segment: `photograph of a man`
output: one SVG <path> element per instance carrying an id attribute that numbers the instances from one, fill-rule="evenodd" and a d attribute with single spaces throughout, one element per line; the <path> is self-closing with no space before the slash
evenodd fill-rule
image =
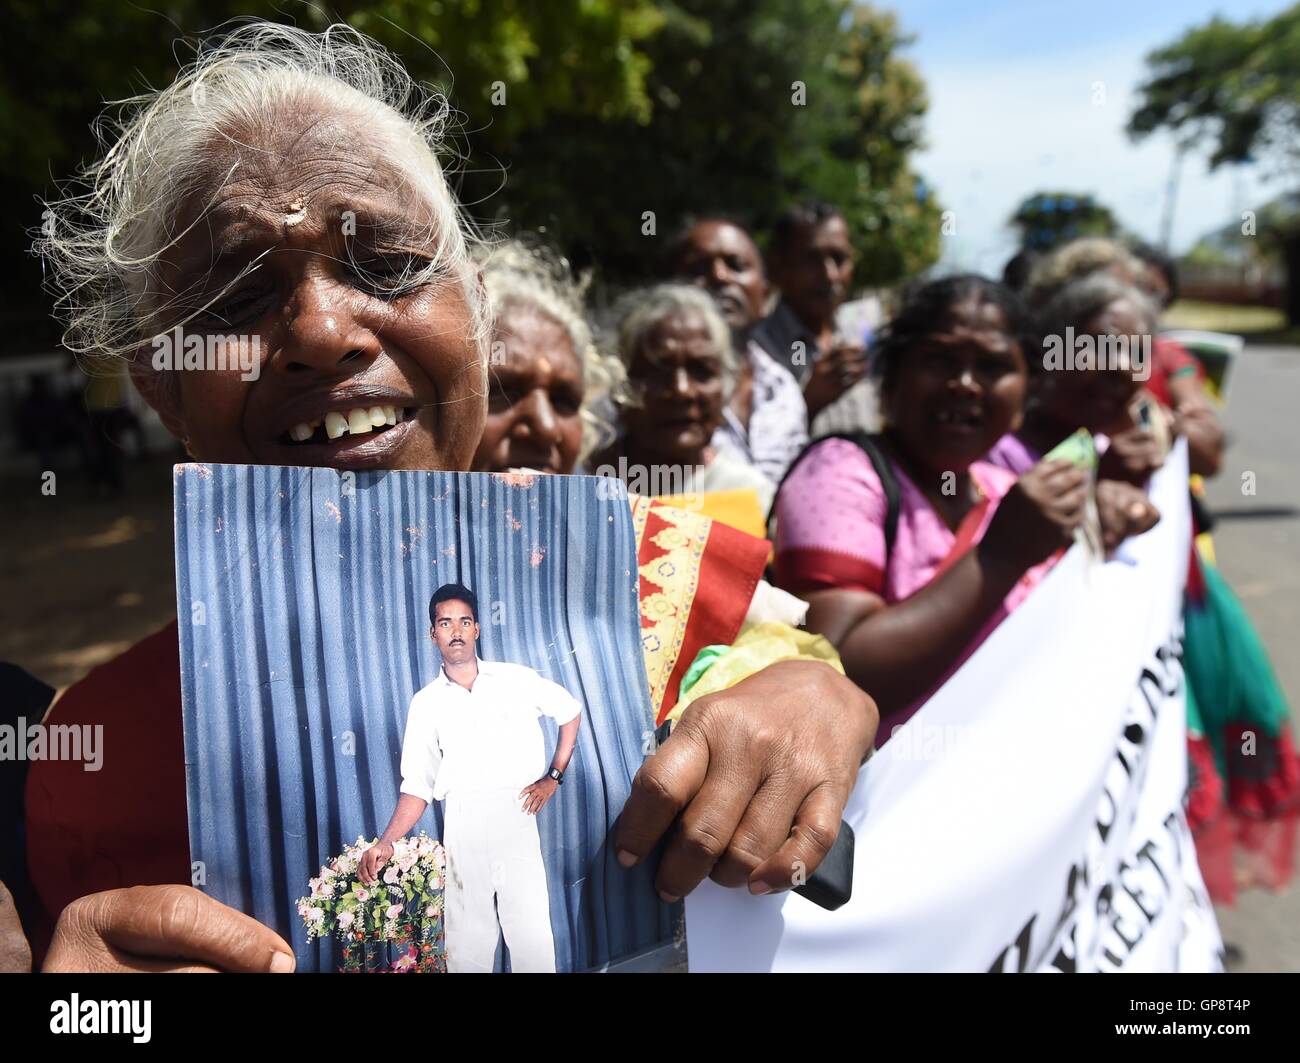
<path id="1" fill-rule="evenodd" d="M 448 861 L 444 899 L 448 971 L 453 972 L 492 972 L 500 935 L 504 935 L 513 972 L 554 972 L 556 964 L 546 873 L 536 815 L 556 793 L 572 755 L 580 723 L 581 705 L 568 690 L 524 665 L 479 659 L 475 649 L 480 632 L 477 598 L 469 588 L 452 583 L 438 588 L 429 602 L 430 634 L 442 657 L 440 674 L 412 697 L 402 746 L 400 795 L 393 816 L 377 843 L 366 851 L 358 870 L 363 883 L 373 882 L 393 853 L 392 841 L 408 835 L 432 801 L 444 801 L 444 844 Z M 548 716 L 560 726 L 557 747 L 548 767 L 540 716 Z"/>

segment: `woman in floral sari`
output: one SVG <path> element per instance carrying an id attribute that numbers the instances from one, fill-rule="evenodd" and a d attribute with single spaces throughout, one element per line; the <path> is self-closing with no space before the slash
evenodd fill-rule
<path id="1" fill-rule="evenodd" d="M 126 358 L 136 387 L 198 461 L 369 469 L 468 469 L 482 436 L 485 412 L 488 318 L 459 217 L 435 153 L 444 111 L 424 97 L 396 60 L 345 26 L 317 35 L 264 23 L 247 23 L 228 34 L 161 92 L 138 99 L 85 177 L 85 194 L 53 205 L 55 223 L 39 243 L 69 322 L 67 343 L 86 354 Z M 90 774 L 64 762 L 33 763 L 24 786 L 27 871 L 36 899 L 25 924 L 45 970 L 290 970 L 293 953 L 271 930 L 190 888 L 176 630 L 169 626 L 93 672 L 54 703 L 46 722 L 103 724 L 104 770 Z M 625 867 L 644 860 L 667 834 L 656 882 L 665 899 L 682 897 L 705 877 L 760 893 L 790 888 L 797 863 L 814 868 L 835 836 L 841 811 L 875 733 L 871 699 L 822 662 L 782 661 L 711 698 L 696 702 L 638 775 L 613 840 Z M 685 549 L 698 570 L 699 592 L 672 600 L 681 644 L 712 594 L 738 625 L 758 577 L 746 557 L 716 550 L 715 529 L 696 526 L 657 550 Z M 231 357 L 203 371 L 169 371 L 150 338 L 181 335 L 228 336 Z"/>

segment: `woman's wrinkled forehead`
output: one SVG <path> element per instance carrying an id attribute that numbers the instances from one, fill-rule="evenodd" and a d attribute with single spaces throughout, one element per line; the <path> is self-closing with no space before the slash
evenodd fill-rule
<path id="1" fill-rule="evenodd" d="M 705 317 L 692 309 L 684 308 L 666 314 L 647 328 L 639 346 L 638 359 L 653 363 L 672 360 L 685 354 L 693 357 L 710 356 L 721 357 Z"/>
<path id="2" fill-rule="evenodd" d="M 241 252 L 266 250 L 293 237 L 311 239 L 334 233 L 411 250 L 431 249 L 448 236 L 434 196 L 442 189 L 440 180 L 420 180 L 416 167 L 438 165 L 430 156 L 421 160 L 418 146 L 403 142 L 399 131 L 368 126 L 359 116 L 306 108 L 285 107 L 261 120 L 232 122 L 211 136 L 176 215 L 177 243 L 164 258 L 172 270 L 208 270 L 228 257 L 244 257 Z"/>

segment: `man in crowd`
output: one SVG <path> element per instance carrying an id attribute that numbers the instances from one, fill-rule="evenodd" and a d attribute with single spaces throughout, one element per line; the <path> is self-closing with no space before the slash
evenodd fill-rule
<path id="1" fill-rule="evenodd" d="M 772 313 L 752 329 L 752 338 L 796 377 L 802 387 L 814 437 L 832 431 L 873 430 L 879 425 L 875 389 L 866 381 L 868 325 L 865 315 L 852 313 L 846 302 L 851 287 L 855 258 L 846 221 L 835 208 L 826 203 L 814 202 L 791 207 L 775 224 L 768 256 L 768 273 L 782 296 Z"/>
<path id="2" fill-rule="evenodd" d="M 739 223 L 720 217 L 707 217 L 689 224 L 673 242 L 670 252 L 670 267 L 673 279 L 703 287 L 712 297 L 732 332 L 733 345 L 742 369 L 722 424 L 714 434 L 713 445 L 735 453 L 762 472 L 776 486 L 787 467 L 807 442 L 807 413 L 802 391 L 795 379 L 749 336 L 750 328 L 763 317 L 769 291 L 763 259 L 752 237 Z"/>

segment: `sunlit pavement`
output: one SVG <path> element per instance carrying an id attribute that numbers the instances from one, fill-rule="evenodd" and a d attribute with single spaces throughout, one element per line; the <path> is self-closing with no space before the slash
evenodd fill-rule
<path id="1" fill-rule="evenodd" d="M 1300 725 L 1300 655 L 1297 651 L 1297 633 L 1300 629 L 1300 347 L 1248 346 L 1231 378 L 1226 423 L 1231 439 L 1223 473 L 1210 485 L 1209 502 L 1220 517 L 1215 533 L 1220 568 L 1245 605 L 1269 649 L 1275 669 L 1291 703 L 1294 726 Z M 1232 969 L 1254 971 L 1300 971 L 1300 886 L 1294 884 L 1278 896 L 1257 891 L 1240 895 L 1235 909 L 1218 911 L 1224 938 L 1243 953 Z M 1242 495 L 1243 474 L 1254 473 L 1255 495 Z"/>

